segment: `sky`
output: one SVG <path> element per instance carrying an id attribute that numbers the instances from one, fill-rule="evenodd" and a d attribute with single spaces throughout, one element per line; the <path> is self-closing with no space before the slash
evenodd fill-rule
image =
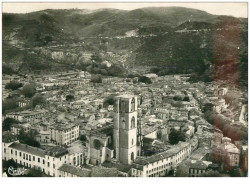
<path id="1" fill-rule="evenodd" d="M 61 3 L 57 2 L 55 3 L 49 2 L 37 3 L 39 2 L 33 3 L 29 2 L 25 3 L 10 2 L 6 3 L 3 2 L 2 9 L 3 12 L 12 13 L 25 13 L 42 10 L 47 9 L 70 9 L 74 8 L 81 9 L 92 9 L 107 8 L 111 8 L 127 10 L 131 10 L 144 7 L 164 7 L 175 6 L 191 8 L 202 10 L 212 14 L 219 15 L 228 15 L 237 17 L 241 17 L 248 18 L 248 3 L 238 3 L 240 2 L 233 3 L 223 2 L 217 3 L 213 2 L 209 3 L 193 3 L 189 2 L 185 3 L 168 3 L 164 2 L 160 3 L 137 3 L 133 2 L 127 3 L 117 2 L 105 3 L 101 2 L 95 3 Z"/>

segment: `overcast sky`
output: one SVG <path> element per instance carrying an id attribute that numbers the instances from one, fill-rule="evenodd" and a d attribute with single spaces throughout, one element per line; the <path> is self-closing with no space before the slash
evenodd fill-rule
<path id="1" fill-rule="evenodd" d="M 90 9 L 109 8 L 113 8 L 127 10 L 131 10 L 144 7 L 163 7 L 176 6 L 192 8 L 196 9 L 203 10 L 209 13 L 219 15 L 229 15 L 237 17 L 248 17 L 248 3 L 121 3 L 117 3 L 3 3 L 3 12 L 14 13 L 25 13 L 42 10 L 47 9 L 70 9 L 74 8 L 81 9 Z"/>

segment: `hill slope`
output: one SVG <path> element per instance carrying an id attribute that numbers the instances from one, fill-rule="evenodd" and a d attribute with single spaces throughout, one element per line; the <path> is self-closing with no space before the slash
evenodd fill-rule
<path id="1" fill-rule="evenodd" d="M 88 10 L 80 10 L 76 9 L 66 10 L 47 10 L 24 14 L 3 14 L 3 63 L 7 66 L 11 66 L 20 71 L 27 70 L 40 70 L 57 69 L 62 66 L 64 70 L 75 68 L 80 65 L 85 69 L 90 62 L 87 56 L 96 53 L 101 54 L 103 61 L 107 60 L 113 64 L 137 69 L 143 66 L 143 69 L 155 67 L 154 71 L 161 75 L 172 73 L 188 73 L 209 74 L 216 78 L 224 78 L 236 73 L 245 74 L 247 69 L 247 19 L 237 18 L 226 16 L 216 16 L 199 10 L 177 7 L 165 7 L 157 8 L 146 8 L 129 11 L 112 9 Z"/>

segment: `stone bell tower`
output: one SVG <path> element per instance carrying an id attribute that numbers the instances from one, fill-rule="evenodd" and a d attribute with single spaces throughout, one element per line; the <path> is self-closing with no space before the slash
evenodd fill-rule
<path id="1" fill-rule="evenodd" d="M 118 96 L 115 98 L 114 121 L 113 137 L 114 149 L 115 149 L 114 154 L 115 158 L 121 162 L 122 163 L 126 164 L 130 164 L 134 161 L 137 156 L 137 96 L 133 95 L 129 95 L 124 95 Z"/>

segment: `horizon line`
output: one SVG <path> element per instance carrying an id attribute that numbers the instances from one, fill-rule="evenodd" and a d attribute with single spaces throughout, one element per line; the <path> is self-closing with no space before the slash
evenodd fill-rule
<path id="1" fill-rule="evenodd" d="M 248 18 L 248 8 L 247 3 L 222 3 L 218 2 L 210 3 L 175 3 L 171 2 L 167 3 L 142 3 L 130 2 L 124 3 L 120 2 L 114 3 L 107 3 L 103 4 L 102 2 L 97 2 L 89 3 L 85 2 L 79 3 L 69 3 L 71 2 L 63 3 L 57 2 L 51 3 L 37 2 L 25 3 L 21 3 L 7 2 L 2 4 L 3 6 L 2 13 L 15 14 L 25 14 L 39 12 L 47 10 L 87 10 L 92 11 L 105 10 L 112 10 L 131 11 L 140 9 L 151 8 L 169 8 L 173 7 L 197 10 L 213 15 L 230 16 L 238 18 Z M 222 6 L 228 9 L 220 9 Z M 54 6 L 60 4 L 60 6 L 56 7 Z M 240 8 L 237 9 L 236 10 L 235 6 Z"/>

